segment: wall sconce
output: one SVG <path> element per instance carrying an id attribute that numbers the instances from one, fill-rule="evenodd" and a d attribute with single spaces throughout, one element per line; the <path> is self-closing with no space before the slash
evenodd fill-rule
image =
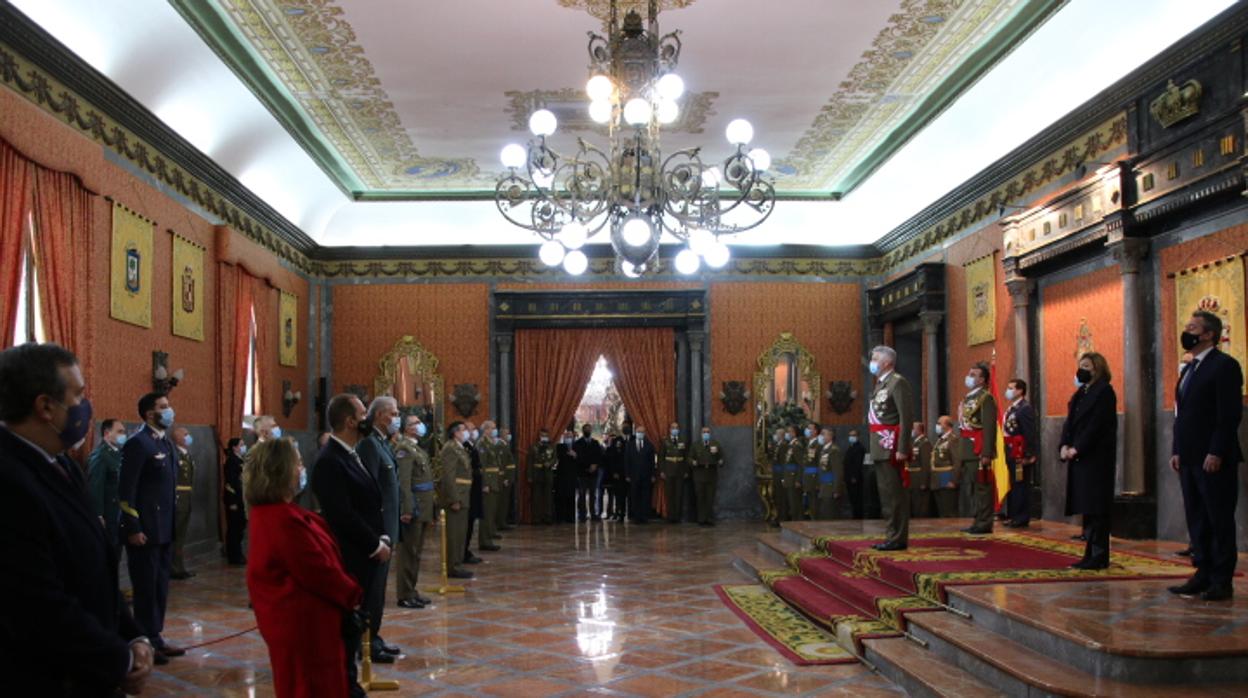
<path id="1" fill-rule="evenodd" d="M 288 380 L 284 380 L 282 387 L 283 391 L 282 406 L 283 417 L 289 418 L 293 409 L 302 399 L 301 391 L 291 391 L 292 383 Z"/>
<path id="2" fill-rule="evenodd" d="M 157 350 L 152 352 L 152 386 L 154 392 L 167 394 L 184 379 L 184 369 L 179 369 L 170 373 L 168 366 L 168 353 Z"/>

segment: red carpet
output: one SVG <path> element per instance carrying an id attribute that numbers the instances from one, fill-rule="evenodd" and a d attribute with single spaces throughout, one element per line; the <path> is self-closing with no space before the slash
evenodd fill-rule
<path id="1" fill-rule="evenodd" d="M 715 590 L 721 601 L 764 641 L 796 665 L 815 665 L 853 663 L 857 661 L 855 655 L 839 645 L 835 637 L 800 614 L 786 601 L 782 600 L 761 585 L 717 585 Z M 829 607 L 821 607 L 823 612 L 836 612 Z"/>

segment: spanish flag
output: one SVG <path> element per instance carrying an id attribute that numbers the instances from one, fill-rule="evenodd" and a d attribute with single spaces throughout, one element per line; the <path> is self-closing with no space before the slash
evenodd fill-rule
<path id="1" fill-rule="evenodd" d="M 1009 468 L 1006 461 L 1006 453 L 1003 432 L 1003 428 L 1006 410 L 1004 401 L 998 392 L 996 378 L 996 358 L 994 349 L 990 383 L 990 391 L 998 406 L 998 417 L 999 423 L 995 431 L 994 458 L 992 464 L 992 480 L 994 488 L 994 511 L 999 511 L 1009 491 L 1011 485 Z"/>

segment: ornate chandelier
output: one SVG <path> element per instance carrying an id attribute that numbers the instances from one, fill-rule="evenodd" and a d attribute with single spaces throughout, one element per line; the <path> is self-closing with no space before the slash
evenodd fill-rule
<path id="1" fill-rule="evenodd" d="M 649 0 L 647 22 L 633 9 L 619 23 L 617 1 L 611 0 L 606 37 L 589 32 L 590 78 L 586 87 L 589 117 L 608 128 L 608 153 L 578 138 L 578 149 L 571 158 L 562 156 L 549 147 L 545 139 L 556 131 L 557 121 L 551 110 L 539 109 L 530 116 L 529 125 L 534 138 L 525 146 L 510 143 L 501 150 L 501 161 L 508 170 L 496 184 L 495 202 L 502 215 L 514 225 L 533 231 L 544 240 L 538 255 L 547 266 L 561 265 L 573 276 L 584 272 L 589 262 L 581 249 L 587 240 L 606 230 L 616 255 L 616 271 L 634 278 L 657 268 L 659 245 L 665 233 L 686 245 L 674 258 L 678 272 L 694 274 L 704 262 L 713 269 L 725 266 L 730 255 L 720 238 L 756 227 L 769 217 L 775 202 L 774 184 L 764 173 L 770 166 L 770 156 L 763 148 L 746 149 L 754 134 L 750 122 L 737 118 L 727 125 L 726 137 L 736 150 L 720 163 L 704 164 L 698 148 L 682 149 L 665 156 L 660 149 L 660 127 L 676 121 L 685 84 L 675 72 L 681 47 L 678 31 L 659 35 L 657 0 Z"/>

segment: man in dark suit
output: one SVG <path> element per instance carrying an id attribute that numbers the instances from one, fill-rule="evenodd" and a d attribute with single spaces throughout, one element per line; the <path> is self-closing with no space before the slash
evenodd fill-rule
<path id="1" fill-rule="evenodd" d="M 1242 369 L 1238 361 L 1216 348 L 1222 337 L 1222 321 L 1216 314 L 1198 310 L 1189 319 L 1181 336 L 1182 347 L 1194 357 L 1180 376 L 1175 392 L 1176 414 L 1170 467 L 1179 475 L 1196 573 L 1184 584 L 1169 588 L 1171 592 L 1182 595 L 1200 595 L 1205 601 L 1229 600 L 1233 596 L 1232 582 L 1237 556 L 1235 510 L 1239 493 L 1238 468 L 1243 459 L 1238 438 L 1238 430 L 1242 415 Z"/>
<path id="2" fill-rule="evenodd" d="M 579 521 L 600 520 L 599 516 L 592 506 L 597 483 L 598 473 L 603 461 L 603 450 L 601 445 L 592 435 L 592 426 L 586 423 L 582 428 L 582 436 L 573 443 L 573 450 L 577 465 L 577 482 L 576 503 Z"/>
<path id="3" fill-rule="evenodd" d="M 327 420 L 332 431 L 328 441 L 317 455 L 311 486 L 321 507 L 322 514 L 338 542 L 345 570 L 366 590 L 370 588 L 380 566 L 391 558 L 391 539 L 384 531 L 381 489 L 356 452 L 356 446 L 369 428 L 363 404 L 355 395 L 341 394 L 332 398 L 327 407 Z M 357 682 L 356 656 L 359 650 L 363 628 L 357 628 L 350 618 L 345 618 L 343 628 L 348 676 L 353 698 L 362 698 L 366 694 Z"/>
<path id="4" fill-rule="evenodd" d="M 121 513 L 120 530 L 125 541 L 128 566 L 133 592 L 134 618 L 155 647 L 157 663 L 164 663 L 165 658 L 184 655 L 185 650 L 166 643 L 161 635 L 166 611 L 175 530 L 176 494 L 179 453 L 166 431 L 173 425 L 175 414 L 166 394 L 152 392 L 139 399 L 137 411 L 144 425 L 123 447 L 119 491 Z"/>
<path id="5" fill-rule="evenodd" d="M 636 428 L 634 435 L 625 442 L 623 459 L 626 478 L 629 484 L 629 519 L 635 523 L 642 524 L 648 523 L 652 505 L 652 487 L 655 480 L 655 469 L 657 461 L 657 452 L 655 446 L 646 437 L 645 427 Z"/>
<path id="6" fill-rule="evenodd" d="M 0 529 L 6 533 L 0 538 L 0 589 L 4 590 L 5 612 L 0 615 L 0 669 L 7 695 L 89 696 L 140 693 L 151 671 L 154 651 L 126 607 L 119 590 L 116 550 L 91 505 L 80 468 L 62 453 L 82 441 L 90 428 L 91 406 L 84 396 L 85 384 L 75 355 L 54 344 L 26 344 L 0 352 Z"/>
<path id="7" fill-rule="evenodd" d="M 389 396 L 379 396 L 370 403 L 367 420 L 370 427 L 368 433 L 356 446 L 357 453 L 377 484 L 381 494 L 383 531 L 393 541 L 397 541 L 399 533 L 400 503 L 397 474 L 397 464 L 388 439 L 398 431 L 400 417 L 396 400 Z M 369 615 L 371 638 L 370 642 L 372 661 L 380 663 L 394 663 L 394 655 L 400 654 L 400 648 L 385 642 L 379 634 L 385 603 L 385 592 L 390 563 L 386 560 L 378 566 L 371 587 L 365 587 L 364 605 Z"/>

